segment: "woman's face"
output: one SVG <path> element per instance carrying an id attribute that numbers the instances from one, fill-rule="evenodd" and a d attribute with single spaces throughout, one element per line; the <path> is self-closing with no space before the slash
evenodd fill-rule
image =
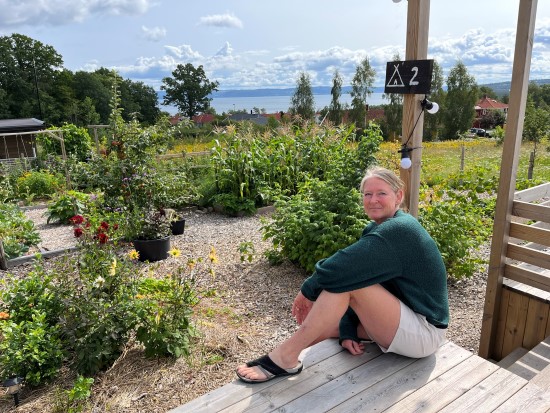
<path id="1" fill-rule="evenodd" d="M 378 224 L 393 216 L 399 208 L 403 197 L 403 190 L 394 191 L 391 186 L 381 179 L 372 176 L 365 181 L 362 189 L 363 195 L 363 204 L 365 212 L 369 218 L 373 220 Z"/>

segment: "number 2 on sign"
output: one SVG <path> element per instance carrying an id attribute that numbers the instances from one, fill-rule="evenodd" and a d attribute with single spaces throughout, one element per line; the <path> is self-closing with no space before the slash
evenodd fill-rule
<path id="1" fill-rule="evenodd" d="M 418 67 L 415 66 L 410 70 L 415 73 L 414 74 L 410 80 L 409 83 L 410 86 L 414 86 L 419 84 L 419 82 L 414 80 L 417 77 L 418 73 Z"/>

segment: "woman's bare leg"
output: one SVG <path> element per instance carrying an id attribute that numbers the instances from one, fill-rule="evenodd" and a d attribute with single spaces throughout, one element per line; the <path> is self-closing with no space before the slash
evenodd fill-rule
<path id="1" fill-rule="evenodd" d="M 382 346 L 387 347 L 392 341 L 399 324 L 400 314 L 400 305 L 398 300 L 390 293 L 379 285 L 375 285 L 361 289 L 343 293 L 331 293 L 323 290 L 303 323 L 293 335 L 278 346 L 269 355 L 274 363 L 283 368 L 294 368 L 298 363 L 298 357 L 301 351 L 315 343 L 331 336 L 338 327 L 341 318 L 350 305 L 357 314 L 365 330 L 370 337 Z M 241 365 L 237 370 L 241 375 L 253 380 L 266 378 L 258 368 Z"/>

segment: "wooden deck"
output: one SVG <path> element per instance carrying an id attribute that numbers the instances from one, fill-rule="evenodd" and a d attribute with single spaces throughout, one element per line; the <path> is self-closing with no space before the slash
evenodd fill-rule
<path id="1" fill-rule="evenodd" d="M 343 350 L 335 340 L 327 340 L 304 351 L 302 358 L 305 367 L 301 374 L 288 378 L 283 378 L 260 384 L 246 384 L 236 380 L 226 385 L 171 411 L 172 413 L 195 412 L 308 412 L 392 412 L 396 413 L 411 412 L 526 412 L 533 413 L 550 411 L 550 390 L 527 380 L 450 342 L 443 345 L 435 355 L 422 359 L 413 359 L 393 354 L 383 354 L 375 344 L 367 345 L 365 355 L 353 356 Z"/>

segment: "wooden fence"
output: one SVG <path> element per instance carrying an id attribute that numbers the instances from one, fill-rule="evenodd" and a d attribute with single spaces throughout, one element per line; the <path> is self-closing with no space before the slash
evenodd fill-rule
<path id="1" fill-rule="evenodd" d="M 516 193 L 513 202 L 508 238 L 506 241 L 505 254 L 501 261 L 503 278 L 501 288 L 494 294 L 499 294 L 495 311 L 498 318 L 495 330 L 486 329 L 482 330 L 482 338 L 491 342 L 489 357 L 498 361 L 520 346 L 529 350 L 550 335 L 550 182 Z M 492 335 L 490 340 L 488 335 Z"/>

